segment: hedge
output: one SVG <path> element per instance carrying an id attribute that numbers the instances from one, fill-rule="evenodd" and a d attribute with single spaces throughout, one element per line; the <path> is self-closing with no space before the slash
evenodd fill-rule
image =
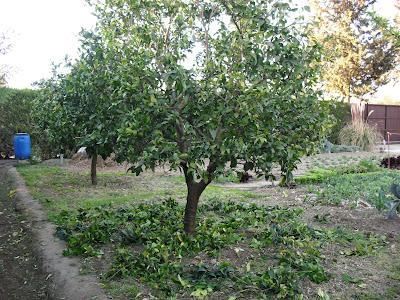
<path id="1" fill-rule="evenodd" d="M 13 146 L 12 142 L 14 134 L 20 132 L 25 132 L 31 134 L 33 153 L 45 159 L 54 156 L 47 141 L 45 132 L 39 130 L 34 121 L 32 109 L 33 105 L 33 101 L 37 95 L 38 91 L 30 89 L 15 89 L 4 87 L 0 87 L 0 158 L 7 158 L 13 155 Z"/>

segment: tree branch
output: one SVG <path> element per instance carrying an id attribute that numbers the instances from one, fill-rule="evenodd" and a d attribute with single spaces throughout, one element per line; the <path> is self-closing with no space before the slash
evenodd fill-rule
<path id="1" fill-rule="evenodd" d="M 226 1 L 221 1 L 222 4 L 226 10 L 229 16 L 231 17 L 232 21 L 240 34 L 242 39 L 243 39 L 243 34 L 242 30 L 239 25 L 236 19 L 236 17 L 231 10 L 228 5 Z"/>

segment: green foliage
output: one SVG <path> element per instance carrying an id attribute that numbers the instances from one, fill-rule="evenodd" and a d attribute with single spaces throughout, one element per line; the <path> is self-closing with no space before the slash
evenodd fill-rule
<path id="1" fill-rule="evenodd" d="M 227 174 L 223 174 L 216 177 L 214 181 L 217 183 L 221 183 L 232 182 L 239 183 L 240 181 L 240 174 L 237 174 L 233 172 L 228 172 Z"/>
<path id="2" fill-rule="evenodd" d="M 58 217 L 57 235 L 68 242 L 68 248 L 65 252 L 66 255 L 98 256 L 102 254 L 101 245 L 112 242 L 116 244 L 116 252 L 113 263 L 107 274 L 109 279 L 120 277 L 133 276 L 146 282 L 160 294 L 171 295 L 187 291 L 200 296 L 206 290 L 208 294 L 221 288 L 227 280 L 235 282 L 237 289 L 252 286 L 263 294 L 275 294 L 282 298 L 294 298 L 299 296 L 300 292 L 297 284 L 300 279 L 307 277 L 312 281 L 318 283 L 328 280 L 328 276 L 320 264 L 321 257 L 320 252 L 323 233 L 315 231 L 299 221 L 300 210 L 292 210 L 216 201 L 205 203 L 200 209 L 200 220 L 196 236 L 189 236 L 184 234 L 181 220 L 184 208 L 171 199 L 159 204 L 143 204 L 121 208 L 103 207 L 79 210 L 77 214 L 63 213 Z M 245 242 L 249 240 L 258 240 L 262 247 L 276 247 L 277 266 L 266 266 L 264 271 L 251 270 L 251 263 L 247 263 L 244 269 L 236 267 L 226 260 L 212 265 L 206 263 L 194 264 L 183 263 L 200 252 L 213 257 L 217 256 L 219 251 L 239 242 Z M 255 235 L 248 236 L 243 229 L 254 231 Z"/>
<path id="3" fill-rule="evenodd" d="M 361 148 L 357 146 L 339 145 L 332 145 L 331 149 L 331 153 L 351 152 L 357 152 L 362 150 Z"/>
<path id="4" fill-rule="evenodd" d="M 253 204 L 215 201 L 205 202 L 199 209 L 199 224 L 197 234 L 193 236 L 185 235 L 181 221 L 185 209 L 173 200 L 169 199 L 161 203 L 149 203 L 120 207 L 104 206 L 61 213 L 57 219 L 57 235 L 67 241 L 66 255 L 102 256 L 102 245 L 113 245 L 114 252 L 113 262 L 106 274 L 108 281 L 123 277 L 132 277 L 152 287 L 152 293 L 160 298 L 193 296 L 199 298 L 211 296 L 215 292 L 237 295 L 243 290 L 251 290 L 254 298 L 270 297 L 274 296 L 282 299 L 301 299 L 300 280 L 307 279 L 317 284 L 327 281 L 330 277 L 323 267 L 324 256 L 322 251 L 326 245 L 338 244 L 340 250 L 337 255 L 354 256 L 367 256 L 374 255 L 387 244 L 385 237 L 371 234 L 355 233 L 340 228 L 324 229 L 314 229 L 299 220 L 302 210 L 259 206 Z M 234 249 L 238 256 L 245 244 L 251 247 L 245 250 L 252 254 L 244 261 L 221 257 L 222 252 Z"/>
<path id="5" fill-rule="evenodd" d="M 390 187 L 393 182 L 400 182 L 400 174 L 395 171 L 379 171 L 377 172 L 373 172 L 353 174 L 346 174 L 339 176 L 330 176 L 321 180 L 322 184 L 318 187 L 314 187 L 313 189 L 317 196 L 317 200 L 323 202 L 337 205 L 342 204 L 349 204 L 353 206 L 360 200 L 366 201 L 380 210 L 386 209 L 386 203 L 393 200 L 393 197 L 390 192 Z"/>
<path id="6" fill-rule="evenodd" d="M 381 171 L 382 170 L 378 165 L 376 161 L 368 159 L 363 159 L 357 164 L 351 164 L 346 166 L 338 167 L 338 170 L 339 174 L 354 174 L 365 173 Z"/>
<path id="7" fill-rule="evenodd" d="M 369 256 L 376 255 L 378 251 L 388 244 L 387 239 L 385 235 L 378 235 L 369 233 L 363 234 L 365 233 L 351 232 L 340 227 L 330 230 L 328 230 L 325 232 L 327 240 L 335 241 L 346 246 L 345 250 L 340 250 L 340 255 L 351 256 Z"/>
<path id="8" fill-rule="evenodd" d="M 330 141 L 326 140 L 321 150 L 322 153 L 332 153 L 351 152 L 358 152 L 363 150 L 361 148 L 357 146 L 339 145 L 332 144 Z"/>
<path id="9" fill-rule="evenodd" d="M 31 133 L 32 126 L 31 115 L 31 102 L 34 97 L 34 91 L 28 90 L 20 90 L 4 88 L 1 88 L 2 97 L 0 100 L 0 109 L 1 113 L 0 124 L 0 156 L 3 155 L 7 158 L 13 154 L 13 135 L 19 132 L 26 132 Z"/>
<path id="10" fill-rule="evenodd" d="M 34 118 L 38 126 L 46 135 L 48 139 L 50 147 L 57 153 L 67 154 L 70 152 L 74 152 L 77 148 L 78 124 L 76 121 L 76 116 L 67 109 L 63 104 L 58 101 L 60 99 L 64 99 L 65 75 L 56 73 L 56 70 L 53 70 L 53 76 L 51 79 L 39 82 L 40 90 L 39 94 L 34 104 Z"/>
<path id="11" fill-rule="evenodd" d="M 316 64 L 320 57 L 320 46 L 308 38 L 307 29 L 293 5 L 278 0 L 263 2 L 202 0 L 195 3 L 186 1 L 159 0 L 129 1 L 110 0 L 106 1 L 89 1 L 95 8 L 98 21 L 95 32 L 83 32 L 80 59 L 67 65 L 66 74 L 60 72 L 43 84 L 43 93 L 36 105 L 41 127 L 49 132 L 50 140 L 63 151 L 78 146 L 86 146 L 89 155 L 108 156 L 115 148 L 118 160 L 132 162 L 130 170 L 138 175 L 144 170 L 164 165 L 183 170 L 188 188 L 188 204 L 193 207 L 185 217 L 185 232 L 194 232 L 196 207 L 201 194 L 214 178 L 224 173 L 227 165 L 238 171 L 254 171 L 260 175 L 270 176 L 273 163 L 280 164 L 282 172 L 282 185 L 290 185 L 293 181 L 292 172 L 302 156 L 317 150 L 329 127 L 328 104 L 320 101 L 320 93 L 317 87 L 318 71 Z"/>
<path id="12" fill-rule="evenodd" d="M 333 177 L 337 175 L 335 169 L 316 168 L 311 170 L 306 172 L 306 173 L 295 178 L 296 183 L 301 184 L 303 184 L 320 183 L 324 181 L 328 178 Z"/>
<path id="13" fill-rule="evenodd" d="M 329 141 L 334 144 L 339 144 L 339 134 L 340 130 L 346 126 L 351 120 L 351 115 L 350 104 L 342 102 L 331 100 L 330 113 L 334 118 L 335 120 L 334 126 L 330 129 L 330 133 L 327 137 L 328 141 Z M 344 152 L 342 151 L 337 151 L 340 152 Z M 334 152 L 332 151 L 332 153 L 336 153 Z"/>
<path id="14" fill-rule="evenodd" d="M 342 275 L 342 279 L 345 283 L 349 283 L 358 284 L 362 282 L 362 279 L 353 277 L 346 273 Z"/>
<path id="15" fill-rule="evenodd" d="M 318 298 L 318 299 L 325 300 L 330 300 L 330 297 L 328 293 L 319 288 L 317 292 Z"/>
<path id="16" fill-rule="evenodd" d="M 357 164 L 352 164 L 323 169 L 324 168 L 319 168 L 313 169 L 298 177 L 296 177 L 296 183 L 303 184 L 320 183 L 325 182 L 332 178 L 340 177 L 341 175 L 350 174 L 356 174 L 373 172 L 377 172 L 383 170 L 377 164 L 376 162 L 367 159 L 363 159 Z"/>
<path id="17" fill-rule="evenodd" d="M 65 67 L 69 71 L 65 74 L 56 68 L 52 78 L 46 81 L 42 81 L 40 85 L 42 87 L 41 96 L 36 103 L 37 118 L 41 127 L 48 132 L 52 144 L 63 153 L 69 150 L 76 150 L 77 147 L 84 146 L 89 155 L 100 155 L 105 159 L 113 152 L 116 141 L 116 135 L 121 114 L 119 104 L 119 99 L 112 94 L 122 84 L 121 80 L 115 77 L 115 66 L 118 56 L 107 49 L 103 39 L 97 34 L 85 31 L 81 33 L 82 38 L 79 59 L 73 62 L 67 62 Z"/>
<path id="18" fill-rule="evenodd" d="M 25 132 L 30 134 L 32 143 L 33 153 L 35 155 L 40 156 L 44 153 L 51 153 L 51 150 L 47 146 L 47 142 L 45 134 L 37 126 L 33 118 L 32 108 L 34 100 L 37 96 L 38 92 L 34 90 L 26 89 L 22 89 L 0 88 L 0 109 L 1 113 L 0 124 L 0 156 L 11 156 L 13 153 L 13 135 L 19 132 Z"/>
<path id="19" fill-rule="evenodd" d="M 160 164 L 168 163 L 172 168 L 184 167 L 191 178 L 207 183 L 222 172 L 228 162 L 234 168 L 247 167 L 261 173 L 269 174 L 273 161 L 282 165 L 284 183 L 292 179 L 291 173 L 300 157 L 315 150 L 326 131 L 326 105 L 318 100 L 319 93 L 315 87 L 318 71 L 313 65 L 319 57 L 319 47 L 308 40 L 304 27 L 288 25 L 292 9 L 289 4 L 276 1 L 259 3 L 208 1 L 201 1 L 194 5 L 185 1 L 134 1 L 127 4 L 117 1 L 108 1 L 104 4 L 96 6 L 102 31 L 107 33 L 108 43 L 120 51 L 126 60 L 121 66 L 119 75 L 125 82 L 118 96 L 129 100 L 125 123 L 119 131 L 118 145 L 120 157 L 134 163 L 133 171 L 137 173 Z M 182 62 L 189 59 L 190 52 L 197 54 L 197 62 L 189 67 Z M 210 33 L 210 24 L 215 24 L 215 33 Z M 134 22 L 119 22 L 123 19 L 138 20 Z"/>
<path id="20" fill-rule="evenodd" d="M 361 98 L 376 91 L 379 87 L 387 83 L 392 79 L 391 74 L 396 68 L 400 52 L 399 41 L 399 33 L 395 26 L 389 26 L 389 22 L 375 13 L 373 7 L 376 0 L 358 1 L 312 0 L 315 11 L 315 23 L 314 27 L 315 37 L 324 47 L 324 54 L 322 62 L 323 68 L 322 81 L 327 92 L 335 93 L 350 102 L 351 97 Z"/>
<path id="21" fill-rule="evenodd" d="M 12 94 L 15 90 L 15 89 L 4 87 L 0 87 L 0 102 L 5 102 L 7 99 L 8 95 Z"/>
<path id="22" fill-rule="evenodd" d="M 339 134 L 339 140 L 341 144 L 360 147 L 363 150 L 369 151 L 372 150 L 379 144 L 383 141 L 383 136 L 375 126 L 371 125 L 364 121 L 354 122 L 345 126 L 346 127 L 342 128 Z"/>

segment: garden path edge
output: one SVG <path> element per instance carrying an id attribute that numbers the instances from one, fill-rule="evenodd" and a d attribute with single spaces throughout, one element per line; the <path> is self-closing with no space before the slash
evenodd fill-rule
<path id="1" fill-rule="evenodd" d="M 10 166 L 6 171 L 14 189 L 16 190 L 15 200 L 18 209 L 22 210 L 26 215 L 37 243 L 38 253 L 43 258 L 43 269 L 52 275 L 53 286 L 49 292 L 54 299 L 77 300 L 83 300 L 92 299 L 101 300 L 109 299 L 101 287 L 101 285 L 97 278 L 93 276 L 80 274 L 80 260 L 75 257 L 66 257 L 62 254 L 64 249 L 66 249 L 66 243 L 55 236 L 56 226 L 48 220 L 47 216 L 43 209 L 41 204 L 30 195 L 23 179 L 14 166 Z"/>

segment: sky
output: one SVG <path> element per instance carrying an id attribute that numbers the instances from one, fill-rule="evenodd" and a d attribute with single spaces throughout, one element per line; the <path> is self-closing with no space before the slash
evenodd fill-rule
<path id="1" fill-rule="evenodd" d="M 35 81 L 50 77 L 52 63 L 61 63 L 65 56 L 76 57 L 79 44 L 79 33 L 82 28 L 88 29 L 94 27 L 96 20 L 85 0 L 0 0 L 0 32 L 8 35 L 13 46 L 5 56 L 0 56 L 0 65 L 6 64 L 11 72 L 8 81 L 8 86 L 18 88 L 29 88 Z M 378 0 L 376 11 L 383 16 L 392 18 L 395 13 L 394 4 L 395 0 Z M 400 83 L 397 87 L 392 84 L 378 91 L 378 97 L 390 97 L 400 99 Z M 297 2 L 307 4 L 307 0 L 293 0 Z"/>
<path id="2" fill-rule="evenodd" d="M 96 20 L 85 0 L 0 0 L 0 32 L 4 33 L 9 37 L 12 47 L 7 55 L 0 58 L 0 64 L 6 64 L 10 69 L 10 77 L 7 82 L 10 87 L 23 88 L 30 87 L 32 83 L 43 78 L 48 78 L 51 73 L 52 62 L 61 63 L 66 55 L 76 57 L 79 44 L 79 33 L 82 28 L 90 28 L 94 26 Z"/>

